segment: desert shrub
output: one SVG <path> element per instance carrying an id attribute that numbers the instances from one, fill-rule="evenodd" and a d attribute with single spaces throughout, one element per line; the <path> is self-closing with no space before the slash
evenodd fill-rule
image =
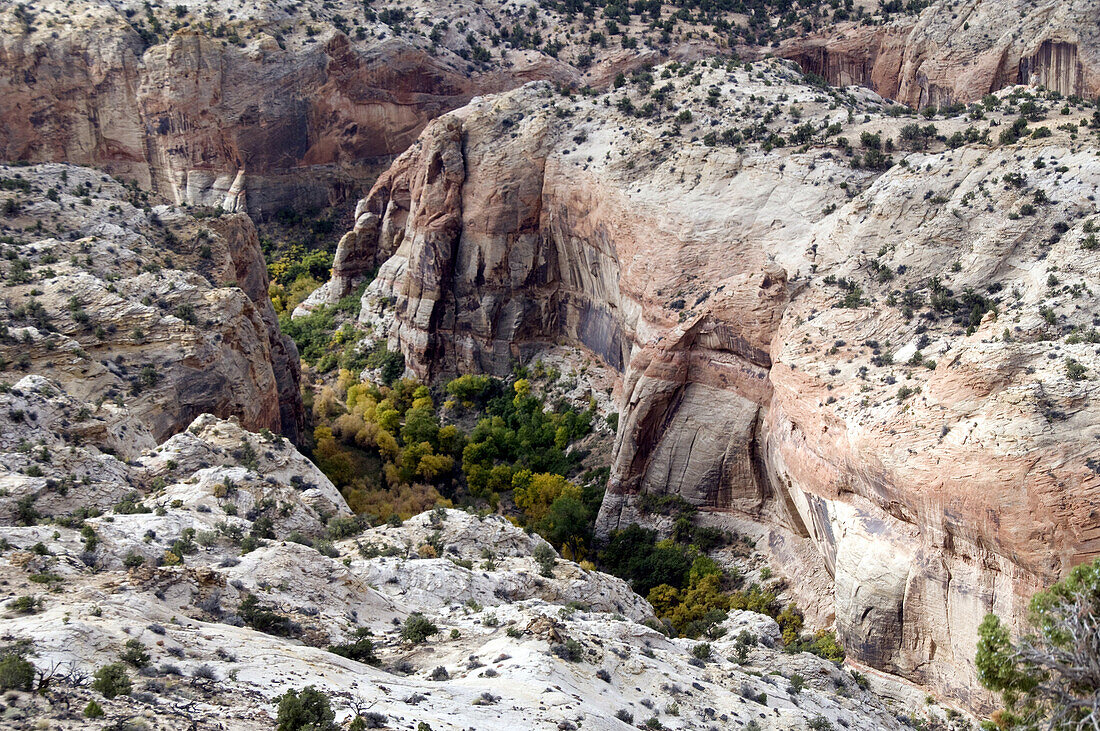
<path id="1" fill-rule="evenodd" d="M 333 540 L 337 540 L 356 535 L 362 532 L 365 526 L 361 518 L 354 516 L 335 516 L 328 521 L 326 528 L 326 534 L 329 539 Z"/>
<path id="2" fill-rule="evenodd" d="M 142 668 L 148 666 L 150 662 L 150 657 L 145 646 L 140 640 L 133 638 L 126 642 L 123 650 L 120 654 L 120 659 L 136 668 Z"/>
<path id="3" fill-rule="evenodd" d="M 414 613 L 407 618 L 402 628 L 400 635 L 402 639 L 417 644 L 422 643 L 439 631 L 437 626 L 426 617 L 419 613 Z"/>
<path id="4" fill-rule="evenodd" d="M 312 686 L 308 686 L 299 691 L 289 690 L 279 698 L 276 722 L 276 731 L 337 731 L 338 727 L 335 723 L 335 715 L 331 708 L 328 695 Z"/>
<path id="5" fill-rule="evenodd" d="M 553 569 L 556 564 L 556 556 L 552 548 L 546 544 L 540 543 L 535 549 L 532 556 L 540 568 L 540 574 L 545 577 L 553 577 Z"/>
<path id="6" fill-rule="evenodd" d="M 269 634 L 289 637 L 297 631 L 297 625 L 287 617 L 260 603 L 254 594 L 247 594 L 238 607 L 238 614 L 244 622 L 254 629 Z"/>
<path id="7" fill-rule="evenodd" d="M 108 699 L 112 699 L 120 695 L 128 695 L 132 690 L 132 685 L 124 663 L 112 663 L 99 668 L 94 674 L 92 688 Z"/>
<path id="8" fill-rule="evenodd" d="M 337 645 L 329 646 L 329 651 L 347 658 L 367 664 L 375 665 L 379 662 L 376 655 L 373 641 L 363 635 L 363 630 L 357 630 L 357 639 L 353 642 Z"/>
<path id="9" fill-rule="evenodd" d="M 34 666 L 18 653 L 9 653 L 0 658 L 0 690 L 31 690 L 34 678 Z"/>
<path id="10" fill-rule="evenodd" d="M 9 609 L 19 614 L 32 614 L 37 612 L 41 609 L 42 603 L 41 599 L 30 595 L 24 595 L 11 600 L 7 605 Z"/>
<path id="11" fill-rule="evenodd" d="M 800 693 L 805 687 L 805 678 L 796 672 L 789 677 L 789 692 L 796 694 Z"/>
<path id="12" fill-rule="evenodd" d="M 561 643 L 555 643 L 550 647 L 552 654 L 570 662 L 579 662 L 583 657 L 584 653 L 583 646 L 575 640 L 570 638 Z"/>

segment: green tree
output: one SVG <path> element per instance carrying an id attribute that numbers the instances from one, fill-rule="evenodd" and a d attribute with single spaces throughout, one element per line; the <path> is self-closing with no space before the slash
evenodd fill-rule
<path id="1" fill-rule="evenodd" d="M 629 581 L 636 592 L 644 596 L 654 587 L 663 584 L 678 588 L 684 587 L 694 559 L 689 549 L 669 541 L 658 541 L 656 532 L 632 523 L 625 529 L 613 532 L 607 546 L 599 557 L 606 570 Z"/>
<path id="2" fill-rule="evenodd" d="M 592 526 L 588 509 L 576 493 L 566 492 L 553 501 L 547 514 L 539 524 L 539 532 L 551 542 L 565 549 L 573 560 L 579 560 L 585 547 L 591 536 Z"/>
<path id="3" fill-rule="evenodd" d="M 334 721 L 335 717 L 327 695 L 313 686 L 308 686 L 299 691 L 289 690 L 279 698 L 276 731 L 335 731 L 339 728 Z"/>
<path id="4" fill-rule="evenodd" d="M 401 435 L 405 444 L 414 444 L 422 442 L 427 442 L 433 446 L 438 444 L 438 437 L 440 425 L 430 400 L 425 398 L 426 404 L 421 403 L 410 409 L 406 413 L 405 425 L 401 428 Z"/>
<path id="5" fill-rule="evenodd" d="M 111 663 L 100 668 L 95 672 L 92 687 L 108 699 L 112 699 L 120 695 L 128 695 L 133 688 L 124 663 Z"/>
<path id="6" fill-rule="evenodd" d="M 125 643 L 124 649 L 120 654 L 120 659 L 129 664 L 137 668 L 143 668 L 150 664 L 150 656 L 147 651 L 146 647 L 140 640 L 132 638 Z"/>
<path id="7" fill-rule="evenodd" d="M 407 618 L 400 633 L 402 638 L 412 643 L 417 644 L 424 642 L 431 636 L 439 632 L 438 627 L 426 617 L 419 613 L 414 613 Z"/>
<path id="8" fill-rule="evenodd" d="M 9 653 L 0 658 L 0 690 L 18 689 L 30 691 L 34 677 L 34 669 L 31 663 L 17 653 Z"/>
<path id="9" fill-rule="evenodd" d="M 1076 567 L 1066 578 L 1032 597 L 1024 633 L 1014 641 L 1009 630 L 995 614 L 987 615 L 980 626 L 976 657 L 979 681 L 987 688 L 1001 693 L 1006 709 L 1001 721 L 1005 728 L 1035 729 L 1040 728 L 1061 731 L 1093 729 L 1100 724 L 1100 565 L 1098 561 Z"/>

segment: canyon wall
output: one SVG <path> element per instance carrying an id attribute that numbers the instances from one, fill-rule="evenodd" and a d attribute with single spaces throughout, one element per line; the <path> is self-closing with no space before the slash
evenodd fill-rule
<path id="1" fill-rule="evenodd" d="M 345 35 L 331 29 L 315 43 L 294 42 L 282 49 L 274 36 L 260 31 L 242 48 L 197 29 L 183 29 L 149 49 L 121 13 L 95 3 L 75 12 L 62 37 L 45 26 L 32 33 L 7 32 L 0 37 L 0 157 L 11 160 L 62 161 L 100 167 L 173 203 L 221 207 L 263 216 L 283 208 L 326 205 L 358 191 L 359 181 L 382 169 L 395 153 L 405 149 L 428 120 L 468 100 L 473 87 L 461 72 L 394 38 L 355 48 Z"/>
<path id="2" fill-rule="evenodd" d="M 242 19 L 229 8 L 201 8 L 187 4 L 153 10 L 133 1 L 114 6 L 86 0 L 61 7 L 47 3 L 23 13 L 9 7 L 0 16 L 0 159 L 90 165 L 137 184 L 163 202 L 223 208 L 265 218 L 284 208 L 310 209 L 354 197 L 435 118 L 482 93 L 499 92 L 536 79 L 600 88 L 620 73 L 670 58 L 691 59 L 719 49 L 721 42 L 683 36 L 664 46 L 630 50 L 584 43 L 567 34 L 558 39 L 565 44 L 557 55 L 507 43 L 493 49 L 488 61 L 471 62 L 468 43 L 487 43 L 520 12 L 499 3 L 417 7 L 413 21 L 382 23 L 352 0 L 305 4 L 296 15 L 272 2 L 259 3 Z M 920 13 L 879 25 L 837 24 L 819 33 L 786 40 L 774 51 L 837 85 L 859 84 L 914 107 L 975 99 L 1014 83 L 1038 83 L 1066 94 L 1093 96 L 1100 92 L 1100 60 L 1088 1 L 1038 6 L 983 2 L 958 10 L 938 2 Z M 541 21 L 551 27 L 563 19 L 544 9 Z M 740 52 L 758 58 L 766 49 L 745 47 Z"/>
<path id="3" fill-rule="evenodd" d="M 1069 95 L 1091 98 L 1100 94 L 1100 35 L 1095 22 L 1096 6 L 1089 0 L 1035 4 L 1020 2 L 933 3 L 917 16 L 902 17 L 884 25 L 837 24 L 821 32 L 784 41 L 775 54 L 797 61 L 804 70 L 821 75 L 832 84 L 859 84 L 914 108 L 958 102 L 974 102 L 993 91 L 1016 84 L 1036 84 Z"/>
<path id="4" fill-rule="evenodd" d="M 39 162 L 54 161 L 93 166 L 138 185 L 162 202 L 215 207 L 265 218 L 286 207 L 304 210 L 353 198 L 413 142 L 429 120 L 466 103 L 475 94 L 506 90 L 536 78 L 577 85 L 607 83 L 617 74 L 666 57 L 695 57 L 714 46 L 699 42 L 676 43 L 664 51 L 597 48 L 583 70 L 544 52 L 520 46 L 497 47 L 484 61 L 469 61 L 469 39 L 486 37 L 522 11 L 494 3 L 458 3 L 420 8 L 386 24 L 357 0 L 308 2 L 290 10 L 270 1 L 255 4 L 243 19 L 230 7 L 174 6 L 174 11 L 136 2 L 111 5 L 85 0 L 61 6 L 48 3 L 22 12 L 11 6 L 0 13 L 0 160 Z"/>
<path id="5" fill-rule="evenodd" d="M 1068 376 L 1067 357 L 1091 371 L 1100 360 L 1085 339 L 1099 272 L 1082 245 L 1100 172 L 1093 155 L 1065 135 L 1012 147 L 978 145 L 901 154 L 906 162 L 884 172 L 856 166 L 821 139 L 803 150 L 737 149 L 699 139 L 780 99 L 799 107 L 800 116 L 771 122 L 774 131 L 791 134 L 797 124 L 839 124 L 849 140 L 867 131 L 895 137 L 907 120 L 885 116 L 877 96 L 799 86 L 799 74 L 772 62 L 762 76 L 702 68 L 702 84 L 673 76 L 675 108 L 694 112 L 672 137 L 673 111 L 642 120 L 624 115 L 615 98 L 562 100 L 543 84 L 479 100 L 434 122 L 360 203 L 356 228 L 345 236 L 333 278 L 312 304 L 343 295 L 369 268 L 382 263 L 363 305 L 393 312 L 390 338 L 417 377 L 432 378 L 473 371 L 501 373 L 538 343 L 562 341 L 584 346 L 621 374 L 621 414 L 611 474 L 597 532 L 649 520 L 637 506 L 640 493 L 679 494 L 720 524 L 748 520 L 761 527 L 777 565 L 809 594 L 824 581 L 831 593 L 814 619 L 835 625 L 851 656 L 980 708 L 990 701 L 976 683 L 973 659 L 978 624 L 987 611 L 1018 620 L 1031 593 L 1100 550 L 1100 487 L 1092 381 Z M 936 122 L 945 136 L 972 123 L 960 117 Z M 1043 201 L 1040 215 L 1015 213 L 1031 199 Z M 714 86 L 724 103 L 710 106 L 704 90 Z"/>

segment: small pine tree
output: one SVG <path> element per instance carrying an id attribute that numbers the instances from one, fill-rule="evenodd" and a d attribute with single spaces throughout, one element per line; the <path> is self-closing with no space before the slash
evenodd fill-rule
<path id="1" fill-rule="evenodd" d="M 34 677 L 34 669 L 30 662 L 18 654 L 12 653 L 0 658 L 0 690 L 31 690 Z"/>
<path id="2" fill-rule="evenodd" d="M 335 717 L 327 695 L 313 686 L 308 686 L 299 691 L 289 690 L 279 698 L 276 731 L 337 731 L 338 728 L 334 721 Z"/>
<path id="3" fill-rule="evenodd" d="M 1022 636 L 1014 640 L 1006 626 L 993 614 L 987 615 L 979 627 L 976 661 L 979 681 L 988 689 L 1000 692 L 1006 705 L 1002 718 L 1007 727 L 1062 729 L 1084 728 L 1095 721 L 1100 690 L 1100 592 L 1100 560 L 1074 568 L 1066 578 L 1032 597 L 1029 607 L 1028 627 Z"/>
<path id="4" fill-rule="evenodd" d="M 120 659 L 136 668 L 143 668 L 150 664 L 150 657 L 144 644 L 136 638 L 126 641 L 124 650 L 120 654 Z"/>
<path id="5" fill-rule="evenodd" d="M 427 618 L 418 613 L 414 613 L 407 618 L 401 632 L 402 639 L 417 644 L 424 642 L 431 636 L 435 634 L 439 631 L 437 626 Z"/>
<path id="6" fill-rule="evenodd" d="M 95 672 L 92 687 L 108 699 L 112 699 L 120 695 L 128 695 L 133 688 L 124 663 L 111 663 L 100 668 Z"/>

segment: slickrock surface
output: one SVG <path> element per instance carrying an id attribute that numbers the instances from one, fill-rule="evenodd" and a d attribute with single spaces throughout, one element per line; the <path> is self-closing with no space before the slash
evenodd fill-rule
<path id="1" fill-rule="evenodd" d="M 393 318 L 389 334 L 417 375 L 428 378 L 464 371 L 502 372 L 511 358 L 559 340 L 584 346 L 621 374 L 621 416 L 614 463 L 598 531 L 647 520 L 634 506 L 639 492 L 676 493 L 707 510 L 763 523 L 775 559 L 807 593 L 805 605 L 821 606 L 823 583 L 834 593 L 815 619 L 835 623 L 844 643 L 859 659 L 982 707 L 972 665 L 977 625 L 987 611 L 1019 617 L 1031 592 L 1098 551 L 1097 405 L 1091 398 L 1097 373 L 1095 197 L 1100 178 L 1087 108 L 1015 94 L 934 122 L 897 112 L 869 92 L 804 85 L 798 72 L 773 61 L 752 66 L 660 67 L 606 96 L 564 98 L 543 83 L 481 99 L 432 123 L 359 205 L 355 229 L 344 238 L 332 281 L 302 308 L 345 294 L 365 270 L 382 263 L 364 298 L 364 312 L 385 305 Z M 1023 110 L 1045 119 L 998 143 Z"/>
<path id="2" fill-rule="evenodd" d="M 151 439 L 160 441 L 179 431 L 202 413 L 239 417 L 243 426 L 256 430 L 266 428 L 297 440 L 302 424 L 298 353 L 291 339 L 281 334 L 267 291 L 267 274 L 255 227 L 245 214 L 192 215 L 170 206 L 143 206 L 140 193 L 97 171 L 66 165 L 49 164 L 25 167 L 0 167 L 0 202 L 7 212 L 0 222 L 5 260 L 0 310 L 3 325 L 0 370 L 10 382 L 28 372 L 58 380 L 78 398 L 94 402 L 93 418 L 116 405 L 126 405 L 130 417 L 143 423 Z M 149 445 L 143 441 L 124 441 L 112 446 L 126 456 Z"/>

